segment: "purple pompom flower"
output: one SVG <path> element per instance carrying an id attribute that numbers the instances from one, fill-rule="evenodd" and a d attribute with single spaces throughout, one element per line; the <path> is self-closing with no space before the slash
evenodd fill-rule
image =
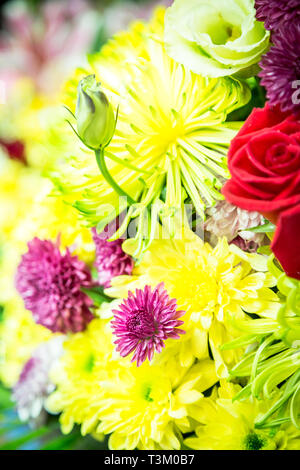
<path id="1" fill-rule="evenodd" d="M 279 29 L 277 33 L 273 35 L 273 45 L 269 51 L 262 59 L 260 63 L 262 70 L 259 75 L 262 79 L 261 84 L 267 89 L 267 97 L 272 105 L 280 105 L 282 111 L 298 111 L 300 108 L 300 22 L 297 24 L 289 24 Z"/>
<path id="2" fill-rule="evenodd" d="M 114 333 L 118 338 L 115 342 L 118 351 L 123 358 L 134 351 L 131 362 L 136 361 L 138 367 L 148 358 L 151 362 L 155 349 L 159 354 L 165 346 L 164 341 L 169 338 L 178 339 L 185 331 L 177 328 L 185 322 L 178 320 L 186 311 L 177 311 L 177 304 L 176 299 L 170 299 L 167 292 L 164 288 L 164 284 L 160 283 L 152 292 L 151 287 L 147 285 L 143 290 L 137 288 L 135 294 L 130 291 L 128 294 L 128 298 L 123 301 L 118 310 L 113 310 L 114 318 L 111 323 Z"/>
<path id="3" fill-rule="evenodd" d="M 92 230 L 93 238 L 96 248 L 96 260 L 95 264 L 98 272 L 98 283 L 106 288 L 110 287 L 111 281 L 114 277 L 122 275 L 131 275 L 134 264 L 133 259 L 123 251 L 122 246 L 124 240 L 120 239 L 113 241 L 107 241 L 114 232 L 109 225 L 107 227 L 107 231 L 98 234 L 95 227 Z"/>
<path id="4" fill-rule="evenodd" d="M 90 308 L 93 304 L 90 298 L 81 291 L 81 287 L 90 287 L 92 283 L 91 275 L 88 267 L 75 256 L 71 255 L 68 248 L 65 254 L 61 254 L 58 246 L 47 240 L 41 240 L 35 237 L 28 245 L 28 252 L 23 255 L 17 271 L 16 286 L 25 303 L 25 307 L 32 312 L 35 322 L 44 326 L 54 332 L 78 332 L 84 330 L 86 326 L 93 318 Z"/>
<path id="5" fill-rule="evenodd" d="M 299 22 L 300 18 L 300 0 L 255 0 L 256 16 L 257 19 L 264 22 L 265 28 L 269 30 L 276 30 L 284 23 Z"/>

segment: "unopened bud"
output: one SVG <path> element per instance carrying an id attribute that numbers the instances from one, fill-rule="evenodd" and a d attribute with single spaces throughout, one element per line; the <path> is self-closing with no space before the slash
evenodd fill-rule
<path id="1" fill-rule="evenodd" d="M 113 136 L 115 128 L 115 118 L 113 108 L 106 96 L 100 89 L 100 83 L 96 82 L 95 75 L 89 75 L 79 82 L 76 108 L 75 115 L 77 122 L 77 128 L 78 134 L 84 143 L 88 146 L 96 150 L 107 146 L 111 140 Z"/>

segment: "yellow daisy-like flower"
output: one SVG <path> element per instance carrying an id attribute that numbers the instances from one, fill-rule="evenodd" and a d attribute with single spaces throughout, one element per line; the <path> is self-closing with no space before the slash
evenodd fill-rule
<path id="1" fill-rule="evenodd" d="M 120 358 L 114 351 L 110 326 L 107 320 L 92 320 L 85 332 L 74 335 L 65 342 L 65 354 L 61 360 L 60 366 L 52 371 L 52 378 L 58 389 L 48 398 L 47 407 L 51 412 L 62 412 L 60 419 L 63 432 L 70 432 L 74 423 L 81 424 L 82 433 L 110 434 L 109 446 L 113 449 L 179 449 L 182 441 L 181 432 L 189 432 L 193 430 L 189 415 L 189 409 L 203 399 L 203 391 L 215 384 L 217 380 L 213 361 L 206 359 L 191 368 L 184 368 L 178 365 L 175 359 L 168 361 L 168 367 L 163 369 L 157 365 L 143 364 L 139 369 L 127 360 Z"/>
<path id="2" fill-rule="evenodd" d="M 255 422 L 257 417 L 266 412 L 271 403 L 262 400 L 250 399 L 241 402 L 237 401 L 232 401 L 233 397 L 240 391 L 241 387 L 233 384 L 221 381 L 221 387 L 213 393 L 211 397 L 203 399 L 194 411 L 194 418 L 200 423 L 196 430 L 196 435 L 185 440 L 185 445 L 193 449 L 200 450 L 295 450 L 299 448 L 300 431 L 289 424 L 282 426 L 279 431 L 275 432 L 269 429 L 255 429 Z"/>
<path id="3" fill-rule="evenodd" d="M 48 329 L 36 324 L 33 319 L 31 313 L 26 310 L 23 306 L 23 300 L 17 297 L 6 303 L 4 309 L 0 323 L 0 379 L 6 387 L 12 387 L 17 381 L 25 363 L 30 357 L 34 349 L 41 343 L 50 338 L 52 334 Z"/>
<path id="4" fill-rule="evenodd" d="M 103 395 L 100 405 L 100 411 L 101 422 L 97 429 L 97 432 L 110 433 L 109 448 L 123 450 L 136 448 L 144 450 L 155 449 L 180 449 L 182 441 L 181 432 L 191 432 L 193 428 L 190 419 L 193 417 L 189 413 L 191 407 L 203 399 L 203 392 L 217 381 L 213 360 L 206 359 L 189 369 L 178 366 L 175 360 L 169 360 L 163 369 L 160 365 L 143 364 L 139 369 L 134 364 L 124 366 L 110 374 L 105 382 L 101 384 L 103 388 Z"/>
<path id="5" fill-rule="evenodd" d="M 218 373 L 221 377 L 228 372 L 225 366 L 232 367 L 239 356 L 239 352 L 234 350 L 220 352 L 218 348 L 238 335 L 231 322 L 245 317 L 244 311 L 266 317 L 274 317 L 279 307 L 278 297 L 270 288 L 276 284 L 275 278 L 267 272 L 267 259 L 262 255 L 245 253 L 233 245 L 228 245 L 225 238 L 219 240 L 217 246 L 213 248 L 191 232 L 186 232 L 181 240 L 155 240 L 141 262 L 134 270 L 132 276 L 121 276 L 112 280 L 112 287 L 106 290 L 108 295 L 118 298 L 126 298 L 129 291 L 149 285 L 153 287 L 163 281 L 170 298 L 175 298 L 179 309 L 187 311 L 181 318 L 184 322 L 181 328 L 187 332 L 177 341 L 170 341 L 165 351 L 161 353 L 162 361 L 165 354 L 179 355 L 179 363 L 186 366 L 191 365 L 195 358 L 201 358 L 208 355 L 208 341 L 215 360 Z"/>
<path id="6" fill-rule="evenodd" d="M 212 79 L 204 78 L 189 71 L 169 57 L 165 51 L 163 41 L 164 9 L 159 9 L 150 24 L 135 23 L 128 32 L 119 34 L 105 45 L 100 52 L 89 57 L 90 68 L 87 72 L 79 70 L 67 85 L 68 105 L 74 110 L 78 80 L 85 75 L 94 73 L 115 108 L 119 110 L 116 132 L 105 153 L 111 176 L 136 203 L 131 206 L 126 222 L 133 218 L 139 218 L 139 240 L 144 239 L 143 247 L 137 247 L 139 255 L 150 242 L 156 217 L 150 214 L 150 205 L 160 199 L 163 205 L 162 217 L 167 218 L 181 208 L 186 199 L 190 200 L 198 213 L 203 217 L 206 204 L 212 205 L 217 199 L 223 199 L 219 192 L 223 178 L 228 177 L 226 157 L 229 144 L 239 128 L 239 123 L 226 122 L 227 114 L 247 102 L 250 96 L 248 86 L 232 78 Z M 103 219 L 114 217 L 126 207 L 114 190 L 100 174 L 93 155 L 89 151 L 84 161 L 72 159 L 72 164 L 77 171 L 70 173 L 67 167 L 60 177 L 60 185 L 66 193 L 71 192 L 77 199 L 76 206 L 90 224 L 103 226 Z M 152 223 L 147 226 L 145 220 L 150 217 Z M 162 195 L 164 186 L 167 192 Z"/>

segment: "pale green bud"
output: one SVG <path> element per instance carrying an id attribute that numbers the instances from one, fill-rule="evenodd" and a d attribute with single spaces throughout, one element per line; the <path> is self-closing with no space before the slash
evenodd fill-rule
<path id="1" fill-rule="evenodd" d="M 112 139 L 115 129 L 115 117 L 112 105 L 111 105 L 106 96 L 101 90 L 100 83 L 96 82 L 95 75 L 89 75 L 80 81 L 78 87 L 77 101 L 75 115 L 77 122 L 77 131 L 79 136 L 86 145 L 96 150 L 107 146 Z"/>

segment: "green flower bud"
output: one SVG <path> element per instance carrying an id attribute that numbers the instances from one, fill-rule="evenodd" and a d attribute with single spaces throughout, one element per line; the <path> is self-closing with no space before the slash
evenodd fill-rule
<path id="1" fill-rule="evenodd" d="M 85 145 L 96 150 L 107 146 L 112 139 L 115 129 L 115 117 L 113 109 L 105 94 L 100 89 L 100 83 L 96 82 L 95 75 L 89 75 L 79 82 L 76 108 L 75 115 L 77 122 L 77 131 L 80 138 L 81 138 Z"/>

